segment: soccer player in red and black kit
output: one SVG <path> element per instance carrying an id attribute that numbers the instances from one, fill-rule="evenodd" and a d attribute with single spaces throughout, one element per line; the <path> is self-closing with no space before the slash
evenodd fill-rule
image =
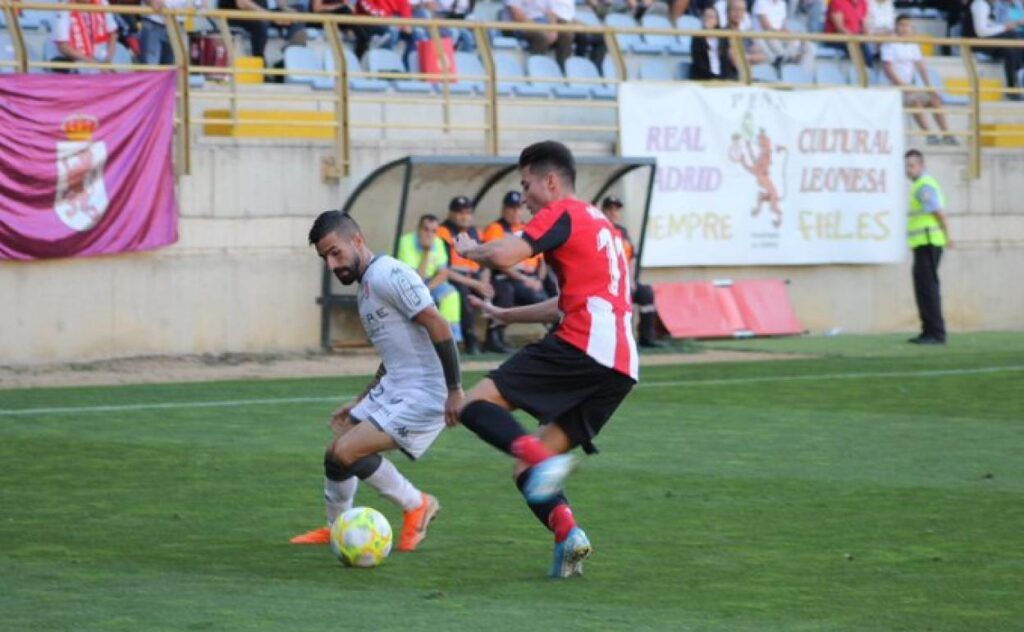
<path id="1" fill-rule="evenodd" d="M 458 420 L 482 439 L 516 458 L 516 483 L 536 517 L 555 534 L 555 549 L 551 577 L 567 577 L 582 574 L 582 562 L 592 551 L 588 537 L 576 523 L 562 487 L 575 462 L 567 453 L 578 445 L 589 455 L 597 451 L 592 441 L 634 386 L 638 376 L 638 355 L 632 332 L 631 288 L 622 239 L 600 210 L 574 197 L 575 162 L 570 150 L 558 142 L 546 141 L 525 148 L 519 158 L 521 182 L 528 208 L 536 214 L 518 237 L 513 235 L 481 245 L 460 236 L 454 246 L 464 256 L 491 268 L 504 268 L 541 253 L 554 271 L 561 289 L 559 296 L 537 304 L 503 309 L 482 303 L 485 313 L 503 324 L 515 322 L 558 322 L 557 328 L 540 341 L 523 348 L 475 386 L 467 396 Z M 542 423 L 536 435 L 531 435 L 511 416 L 514 409 L 523 409 Z"/>

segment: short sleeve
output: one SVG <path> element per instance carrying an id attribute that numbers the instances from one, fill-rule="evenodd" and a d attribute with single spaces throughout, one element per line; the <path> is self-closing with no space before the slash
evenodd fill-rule
<path id="1" fill-rule="evenodd" d="M 753 15 L 758 16 L 770 13 L 766 0 L 755 0 L 751 12 Z"/>
<path id="2" fill-rule="evenodd" d="M 885 43 L 880 48 L 880 57 L 883 62 L 892 62 L 896 61 L 895 46 L 889 43 Z"/>
<path id="3" fill-rule="evenodd" d="M 924 185 L 918 190 L 917 195 L 918 200 L 922 205 L 924 211 L 930 213 L 934 213 L 942 210 L 938 193 L 934 186 L 928 185 Z"/>
<path id="4" fill-rule="evenodd" d="M 53 36 L 54 41 L 59 42 L 68 42 L 70 39 L 70 12 L 65 11 L 57 13 Z"/>
<path id="5" fill-rule="evenodd" d="M 530 244 L 534 255 L 556 249 L 565 243 L 571 234 L 572 227 L 570 213 L 563 207 L 553 208 L 549 206 L 543 209 L 533 217 L 523 230 L 522 238 Z"/>
<path id="6" fill-rule="evenodd" d="M 405 317 L 410 320 L 414 319 L 422 310 L 434 304 L 429 291 L 423 281 L 413 269 L 403 264 L 399 264 L 392 267 L 384 284 L 376 289 L 381 300 L 389 304 Z"/>

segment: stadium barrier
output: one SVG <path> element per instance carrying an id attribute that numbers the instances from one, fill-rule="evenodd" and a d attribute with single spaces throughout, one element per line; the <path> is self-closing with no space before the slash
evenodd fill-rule
<path id="1" fill-rule="evenodd" d="M 22 72 L 47 69 L 90 68 L 119 71 L 161 68 L 179 68 L 177 135 L 179 172 L 191 173 L 191 133 L 194 127 L 260 125 L 323 130 L 333 136 L 336 170 L 328 176 L 339 177 L 350 174 L 352 129 L 439 130 L 434 122 L 352 120 L 351 107 L 355 104 L 437 105 L 439 100 L 444 113 L 439 132 L 482 132 L 486 153 L 498 156 L 501 134 L 516 131 L 544 131 L 618 134 L 617 101 L 545 98 L 503 97 L 497 87 L 502 83 L 566 83 L 566 77 L 499 76 L 489 37 L 491 31 L 548 31 L 602 34 L 617 73 L 615 77 L 571 78 L 573 84 L 599 84 L 616 86 L 629 76 L 625 54 L 616 35 L 726 37 L 738 55 L 739 82 L 713 82 L 717 85 L 760 85 L 782 89 L 830 89 L 839 84 L 798 84 L 756 79 L 742 40 L 781 39 L 845 45 L 860 87 L 872 86 L 870 71 L 861 52 L 861 44 L 895 42 L 892 36 L 853 36 L 832 34 L 748 32 L 571 24 L 540 24 L 432 19 L 405 19 L 275 12 L 270 16 L 263 12 L 212 10 L 155 10 L 143 6 L 59 4 L 0 0 L 14 51 L 14 59 L 0 59 L 0 73 L 7 67 Z M 49 12 L 65 11 L 108 12 L 129 15 L 158 14 L 191 22 L 201 18 L 212 22 L 227 48 L 228 67 L 191 65 L 185 24 L 176 19 L 167 19 L 174 64 L 168 66 L 133 64 L 90 64 L 31 59 L 17 14 L 21 10 Z M 484 75 L 453 74 L 445 63 L 437 73 L 407 72 L 371 72 L 351 68 L 338 27 L 355 25 L 413 26 L 427 29 L 439 57 L 443 57 L 441 28 L 472 30 L 478 45 Z M 950 132 L 966 140 L 970 176 L 980 178 L 982 146 L 999 146 L 1024 133 L 1016 117 L 1024 118 L 1024 110 L 999 100 L 1006 95 L 1024 96 L 1024 89 L 983 83 L 974 54 L 991 48 L 1024 47 L 1024 40 L 986 40 L 917 35 L 899 40 L 927 46 L 957 46 L 967 78 L 966 105 L 943 104 L 940 108 L 905 107 L 906 113 L 941 113 L 966 119 L 966 130 Z M 283 68 L 257 68 L 239 65 L 233 33 L 227 20 L 267 21 L 269 17 L 273 22 L 313 24 L 323 29 L 333 62 L 333 69 L 302 69 L 300 73 Z M 512 107 L 610 110 L 616 114 L 613 124 L 575 123 L 542 124 L 501 121 L 500 112 Z M 439 86 L 438 93 L 423 97 L 392 94 L 354 94 L 349 81 L 355 79 L 427 81 Z M 250 84 L 239 76 L 279 77 L 296 74 L 324 80 L 327 90 L 275 94 L 249 91 Z M 308 104 L 329 103 L 334 112 L 332 117 L 263 117 L 241 107 L 251 101 Z M 193 90 L 189 79 L 198 73 L 225 76 L 225 89 Z M 227 109 L 214 116 L 192 116 L 194 104 L 201 101 L 226 101 Z M 461 122 L 454 108 L 467 105 L 485 108 L 483 123 Z M 483 95 L 454 93 L 450 85 L 455 80 L 484 83 Z M 900 86 L 901 91 L 921 91 L 922 86 Z M 908 129 L 909 136 L 923 136 L 925 132 Z M 997 124 L 982 117 L 997 117 Z"/>

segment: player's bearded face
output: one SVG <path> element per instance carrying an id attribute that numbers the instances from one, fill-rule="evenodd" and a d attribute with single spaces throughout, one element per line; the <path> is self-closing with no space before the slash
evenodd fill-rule
<path id="1" fill-rule="evenodd" d="M 333 268 L 334 274 L 343 285 L 350 285 L 359 279 L 359 271 L 362 266 L 361 257 L 353 251 L 350 260 L 348 264 L 341 264 Z"/>
<path id="2" fill-rule="evenodd" d="M 331 233 L 320 240 L 317 245 L 317 250 L 325 260 L 328 266 L 343 285 L 350 285 L 358 280 L 362 265 L 362 260 L 356 243 L 352 240 L 346 238 L 337 233 Z"/>

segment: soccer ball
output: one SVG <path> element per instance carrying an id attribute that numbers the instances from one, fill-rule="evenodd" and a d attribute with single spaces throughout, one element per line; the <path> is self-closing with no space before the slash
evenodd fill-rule
<path id="1" fill-rule="evenodd" d="M 383 514 L 369 507 L 355 507 L 341 514 L 330 527 L 330 542 L 332 550 L 342 563 L 348 566 L 363 568 L 377 567 L 390 553 L 393 539 L 391 526 Z"/>

